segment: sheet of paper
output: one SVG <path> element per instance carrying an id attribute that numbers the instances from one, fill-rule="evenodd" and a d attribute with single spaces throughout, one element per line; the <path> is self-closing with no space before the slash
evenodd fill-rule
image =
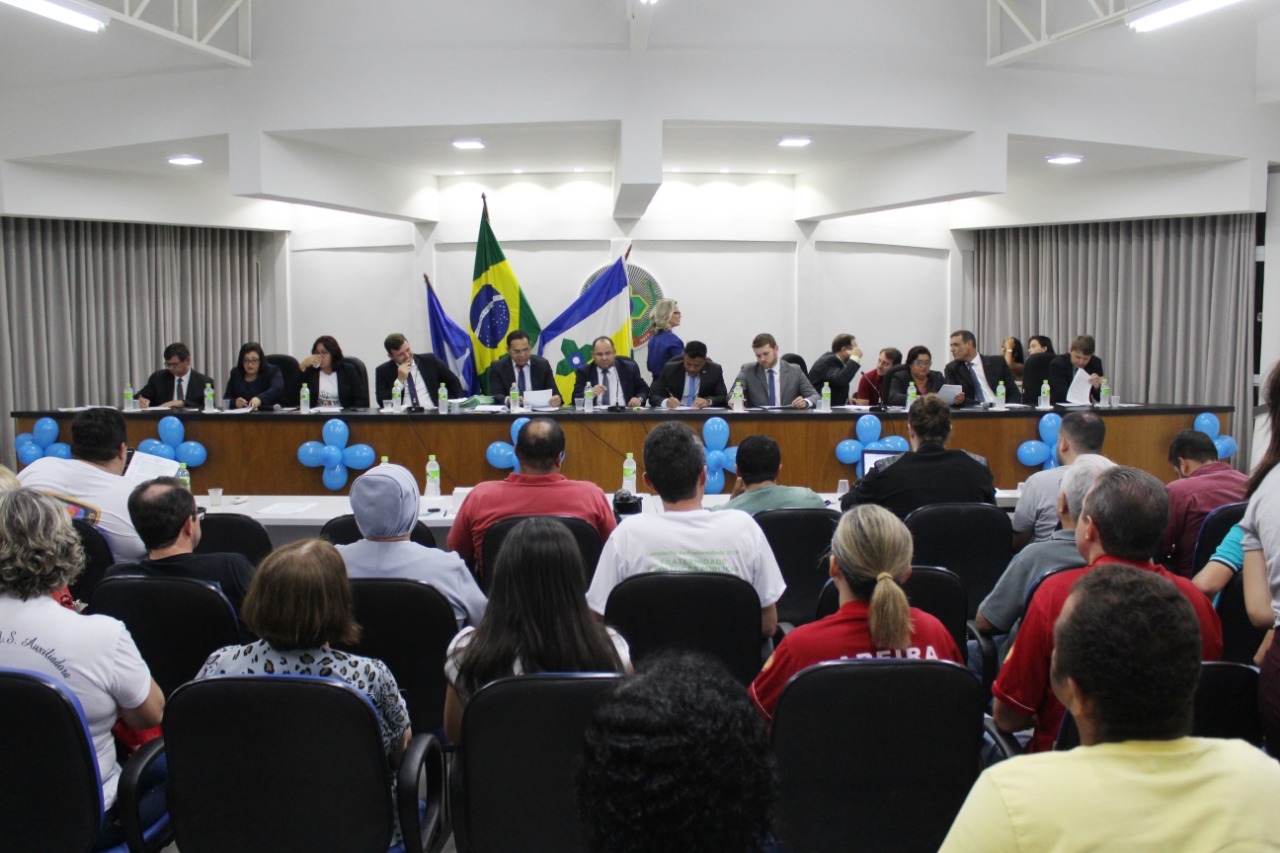
<path id="1" fill-rule="evenodd" d="M 327 414 L 332 413 L 334 414 L 342 412 L 342 406 L 330 405 L 328 406 L 314 406 L 310 408 L 311 413 L 316 413 Z"/>
<path id="2" fill-rule="evenodd" d="M 948 405 L 952 405 L 957 395 L 963 392 L 962 386 L 958 385 L 944 384 L 937 393 L 942 402 Z"/>
<path id="3" fill-rule="evenodd" d="M 300 514 L 316 506 L 316 503 L 286 502 L 276 502 L 258 511 L 258 515 L 287 515 Z"/>
<path id="4" fill-rule="evenodd" d="M 557 389 L 546 389 L 526 392 L 522 401 L 523 404 L 530 407 L 546 407 L 550 405 L 551 398 L 555 393 Z"/>
<path id="5" fill-rule="evenodd" d="M 495 413 L 507 411 L 507 407 L 500 405 L 479 405 L 474 408 L 474 411 L 484 413 Z"/>
<path id="6" fill-rule="evenodd" d="M 129 482 L 138 484 L 157 477 L 166 476 L 171 477 L 176 475 L 179 469 L 178 461 L 146 453 L 135 452 L 123 476 Z"/>
<path id="7" fill-rule="evenodd" d="M 1077 368 L 1067 393 L 1066 402 L 1070 404 L 1081 405 L 1090 405 L 1091 400 L 1090 396 L 1092 389 L 1090 382 L 1090 376 L 1085 370 Z"/>
<path id="8" fill-rule="evenodd" d="M 220 414 L 243 415 L 255 411 L 247 407 L 238 409 L 231 408 L 220 410 Z"/>

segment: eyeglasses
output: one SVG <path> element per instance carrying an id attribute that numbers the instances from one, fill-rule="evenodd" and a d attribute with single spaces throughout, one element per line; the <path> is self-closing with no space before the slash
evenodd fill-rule
<path id="1" fill-rule="evenodd" d="M 917 359 L 913 364 L 916 366 L 924 367 L 926 368 L 931 367 L 931 361 L 921 360 Z"/>
<path id="2" fill-rule="evenodd" d="M 682 316 L 682 312 L 678 311 L 673 311 L 671 316 Z"/>
<path id="3" fill-rule="evenodd" d="M 247 364 L 256 364 L 260 363 L 261 359 L 255 356 L 253 357 L 246 357 L 242 363 Z"/>
<path id="4" fill-rule="evenodd" d="M 167 369 L 175 369 L 181 366 L 183 362 L 181 361 L 165 361 L 162 366 Z"/>
<path id="5" fill-rule="evenodd" d="M 203 521 L 205 517 L 207 512 L 206 508 L 201 507 L 197 507 L 195 514 L 197 520 Z"/>
<path id="6" fill-rule="evenodd" d="M 328 351 L 322 350 L 313 350 L 312 354 L 315 355 L 322 356 L 331 354 Z"/>

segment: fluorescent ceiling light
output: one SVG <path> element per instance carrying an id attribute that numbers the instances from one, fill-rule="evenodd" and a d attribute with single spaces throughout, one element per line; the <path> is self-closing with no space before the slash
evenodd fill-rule
<path id="1" fill-rule="evenodd" d="M 56 3 L 45 0 L 0 0 L 10 5 L 89 32 L 97 33 L 105 29 L 109 18 L 104 14 L 72 2 Z"/>
<path id="2" fill-rule="evenodd" d="M 204 162 L 201 158 L 191 155 L 176 155 L 167 159 L 169 163 L 176 166 L 190 166 L 199 165 Z"/>
<path id="3" fill-rule="evenodd" d="M 1082 156 L 1073 154 L 1060 154 L 1056 155 L 1045 156 L 1046 162 L 1056 165 L 1073 165 L 1082 162 L 1084 158 Z"/>
<path id="4" fill-rule="evenodd" d="M 454 140 L 452 144 L 455 149 L 464 150 L 477 150 L 485 148 L 484 140 L 478 139 L 464 139 Z"/>
<path id="5" fill-rule="evenodd" d="M 1125 17 L 1125 23 L 1137 32 L 1147 32 L 1165 27 L 1205 13 L 1211 12 L 1239 1 L 1240 0 L 1178 0 L 1172 3 L 1165 0 L 1144 8 Z"/>
<path id="6" fill-rule="evenodd" d="M 785 137 L 780 139 L 777 143 L 779 147 L 805 147 L 812 143 L 811 137 Z"/>

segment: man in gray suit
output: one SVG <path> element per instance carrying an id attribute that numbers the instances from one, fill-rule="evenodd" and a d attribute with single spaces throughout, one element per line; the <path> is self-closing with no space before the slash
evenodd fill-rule
<path id="1" fill-rule="evenodd" d="M 746 405 L 750 407 L 777 406 L 788 406 L 799 409 L 817 407 L 820 397 L 803 371 L 797 366 L 779 359 L 776 339 L 770 333 L 761 333 L 754 338 L 752 346 L 756 359 L 755 363 L 746 363 L 742 367 L 735 381 L 743 383 Z"/>

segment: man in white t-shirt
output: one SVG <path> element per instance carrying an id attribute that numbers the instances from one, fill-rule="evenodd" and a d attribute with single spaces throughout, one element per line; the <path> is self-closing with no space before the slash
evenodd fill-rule
<path id="1" fill-rule="evenodd" d="M 768 542 L 752 516 L 738 512 L 713 513 L 701 508 L 706 479 L 705 451 L 693 431 L 682 423 L 668 422 L 650 432 L 644 446 L 644 481 L 661 496 L 665 513 L 627 516 L 606 542 L 586 598 L 593 613 L 603 615 L 611 589 L 627 577 L 647 571 L 713 571 L 731 573 L 750 582 L 761 600 L 761 636 L 772 637 L 777 626 L 776 604 L 786 587 Z"/>
<path id="2" fill-rule="evenodd" d="M 42 457 L 18 473 L 20 484 L 49 494 L 64 504 L 73 517 L 90 522 L 104 535 L 117 562 L 142 560 L 147 556 L 147 550 L 133 526 L 128 509 L 131 486 L 123 477 L 127 459 L 126 428 L 123 415 L 117 409 L 100 407 L 88 409 L 77 414 L 72 423 L 72 458 Z"/>

